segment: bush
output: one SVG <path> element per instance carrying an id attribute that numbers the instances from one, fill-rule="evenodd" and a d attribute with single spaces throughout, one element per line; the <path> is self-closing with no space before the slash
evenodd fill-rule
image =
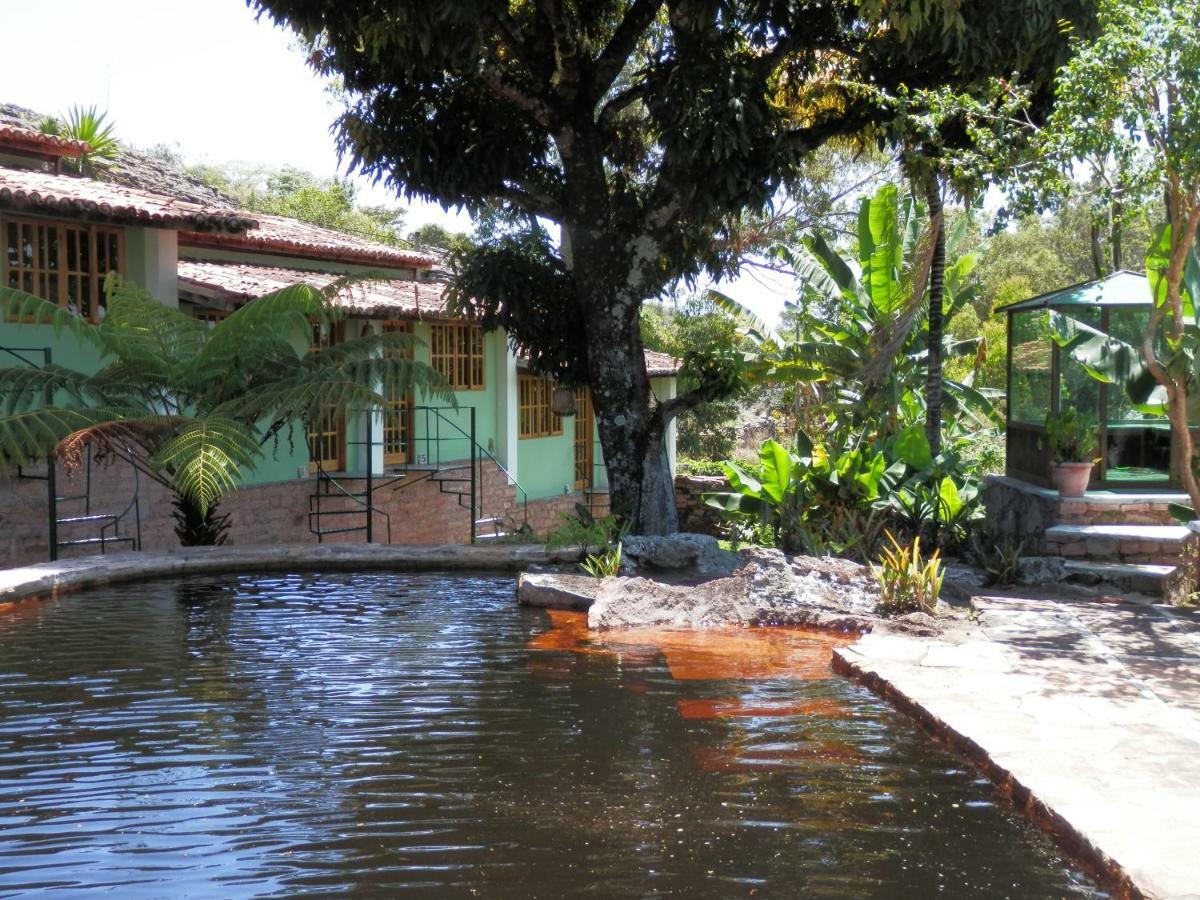
<path id="1" fill-rule="evenodd" d="M 919 537 L 914 538 L 911 547 L 900 545 L 889 532 L 887 537 L 892 546 L 883 550 L 878 564 L 872 569 L 880 583 L 881 595 L 876 608 L 879 613 L 885 615 L 900 615 L 913 612 L 924 612 L 935 616 L 937 603 L 943 578 L 942 564 L 937 549 L 926 559 L 922 558 Z"/>

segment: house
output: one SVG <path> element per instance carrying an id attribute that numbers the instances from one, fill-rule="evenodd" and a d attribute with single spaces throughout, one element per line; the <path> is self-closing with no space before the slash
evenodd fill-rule
<path id="1" fill-rule="evenodd" d="M 0 124 L 0 284 L 34 293 L 95 320 L 104 316 L 102 284 L 107 271 L 117 271 L 161 300 L 204 321 L 216 322 L 243 304 L 297 282 L 325 286 L 342 276 L 380 271 L 395 280 L 356 282 L 337 295 L 345 316 L 321 340 L 335 341 L 382 330 L 411 331 L 420 341 L 414 355 L 439 370 L 453 386 L 457 407 L 431 405 L 419 397 L 396 397 L 387 409 L 327 418 L 272 448 L 244 488 L 222 505 L 232 518 L 231 540 L 237 544 L 343 540 L 439 543 L 494 537 L 526 523 L 543 535 L 580 502 L 599 512 L 606 511 L 606 478 L 587 392 L 576 392 L 573 415 L 556 414 L 555 385 L 526 371 L 502 332 L 484 333 L 475 325 L 447 314 L 432 255 L 376 243 L 287 218 L 247 213 L 218 202 L 63 174 L 64 164 L 88 151 L 85 145 L 11 124 Z M 120 461 L 89 459 L 72 473 L 55 470 L 57 503 L 48 505 L 47 471 L 0 474 L 0 566 L 46 558 L 48 541 L 64 552 L 108 550 L 114 543 L 155 549 L 175 546 L 169 499 L 159 485 L 148 485 Z M 46 326 L 0 321 L 0 355 L 34 366 L 49 360 L 76 368 L 101 366 L 95 352 Z M 674 396 L 678 362 L 661 354 L 646 354 L 653 387 L 660 399 Z M 667 451 L 674 465 L 673 431 Z"/>

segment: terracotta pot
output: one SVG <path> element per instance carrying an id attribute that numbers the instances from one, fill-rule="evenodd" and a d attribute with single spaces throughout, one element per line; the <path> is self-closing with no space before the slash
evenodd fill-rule
<path id="1" fill-rule="evenodd" d="M 1090 462 L 1063 462 L 1051 466 L 1052 479 L 1061 497 L 1083 497 L 1086 491 L 1094 464 Z"/>

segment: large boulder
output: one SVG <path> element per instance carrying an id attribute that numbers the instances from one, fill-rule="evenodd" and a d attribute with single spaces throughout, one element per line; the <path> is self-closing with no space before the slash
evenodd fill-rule
<path id="1" fill-rule="evenodd" d="M 517 594 L 519 604 L 533 607 L 585 611 L 593 604 L 599 583 L 596 579 L 590 576 L 568 575 L 549 573 L 533 573 L 525 572 L 518 577 Z"/>
<path id="2" fill-rule="evenodd" d="M 780 551 L 755 548 L 737 554 L 742 565 L 730 575 L 690 585 L 666 584 L 645 578 L 614 577 L 602 580 L 589 613 L 589 628 L 654 627 L 698 628 L 739 625 L 798 625 L 853 631 L 870 630 L 869 612 L 874 601 L 867 587 L 870 575 L 849 567 L 855 564 L 802 558 L 789 561 Z"/>
<path id="3" fill-rule="evenodd" d="M 718 540 L 710 535 L 686 533 L 677 533 L 668 535 L 631 535 L 624 539 L 622 549 L 623 558 L 637 568 L 650 571 L 659 570 L 690 570 L 700 576 L 716 577 L 730 574 L 738 563 L 737 554 L 720 549 Z"/>

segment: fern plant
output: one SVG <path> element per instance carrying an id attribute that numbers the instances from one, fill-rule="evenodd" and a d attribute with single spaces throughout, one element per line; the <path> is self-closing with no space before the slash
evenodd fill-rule
<path id="1" fill-rule="evenodd" d="M 324 290 L 298 284 L 250 302 L 212 327 L 161 303 L 140 288 L 114 274 L 106 279 L 107 315 L 96 325 L 57 305 L 13 289 L 0 287 L 0 320 L 47 324 L 98 350 L 104 366 L 93 375 L 62 366 L 0 368 L 0 465 L 17 466 L 55 454 L 70 466 L 86 446 L 127 461 L 175 494 L 176 533 L 184 544 L 221 542 L 225 530 L 217 510 L 221 498 L 237 488 L 270 449 L 292 438 L 292 424 L 307 425 L 330 411 L 340 414 L 383 408 L 387 398 L 416 390 L 454 403 L 446 381 L 430 367 L 407 357 L 417 338 L 399 331 L 369 336 L 328 347 L 314 345 L 314 328 L 329 327 L 342 315 L 333 300 L 350 279 L 339 281 Z"/>

